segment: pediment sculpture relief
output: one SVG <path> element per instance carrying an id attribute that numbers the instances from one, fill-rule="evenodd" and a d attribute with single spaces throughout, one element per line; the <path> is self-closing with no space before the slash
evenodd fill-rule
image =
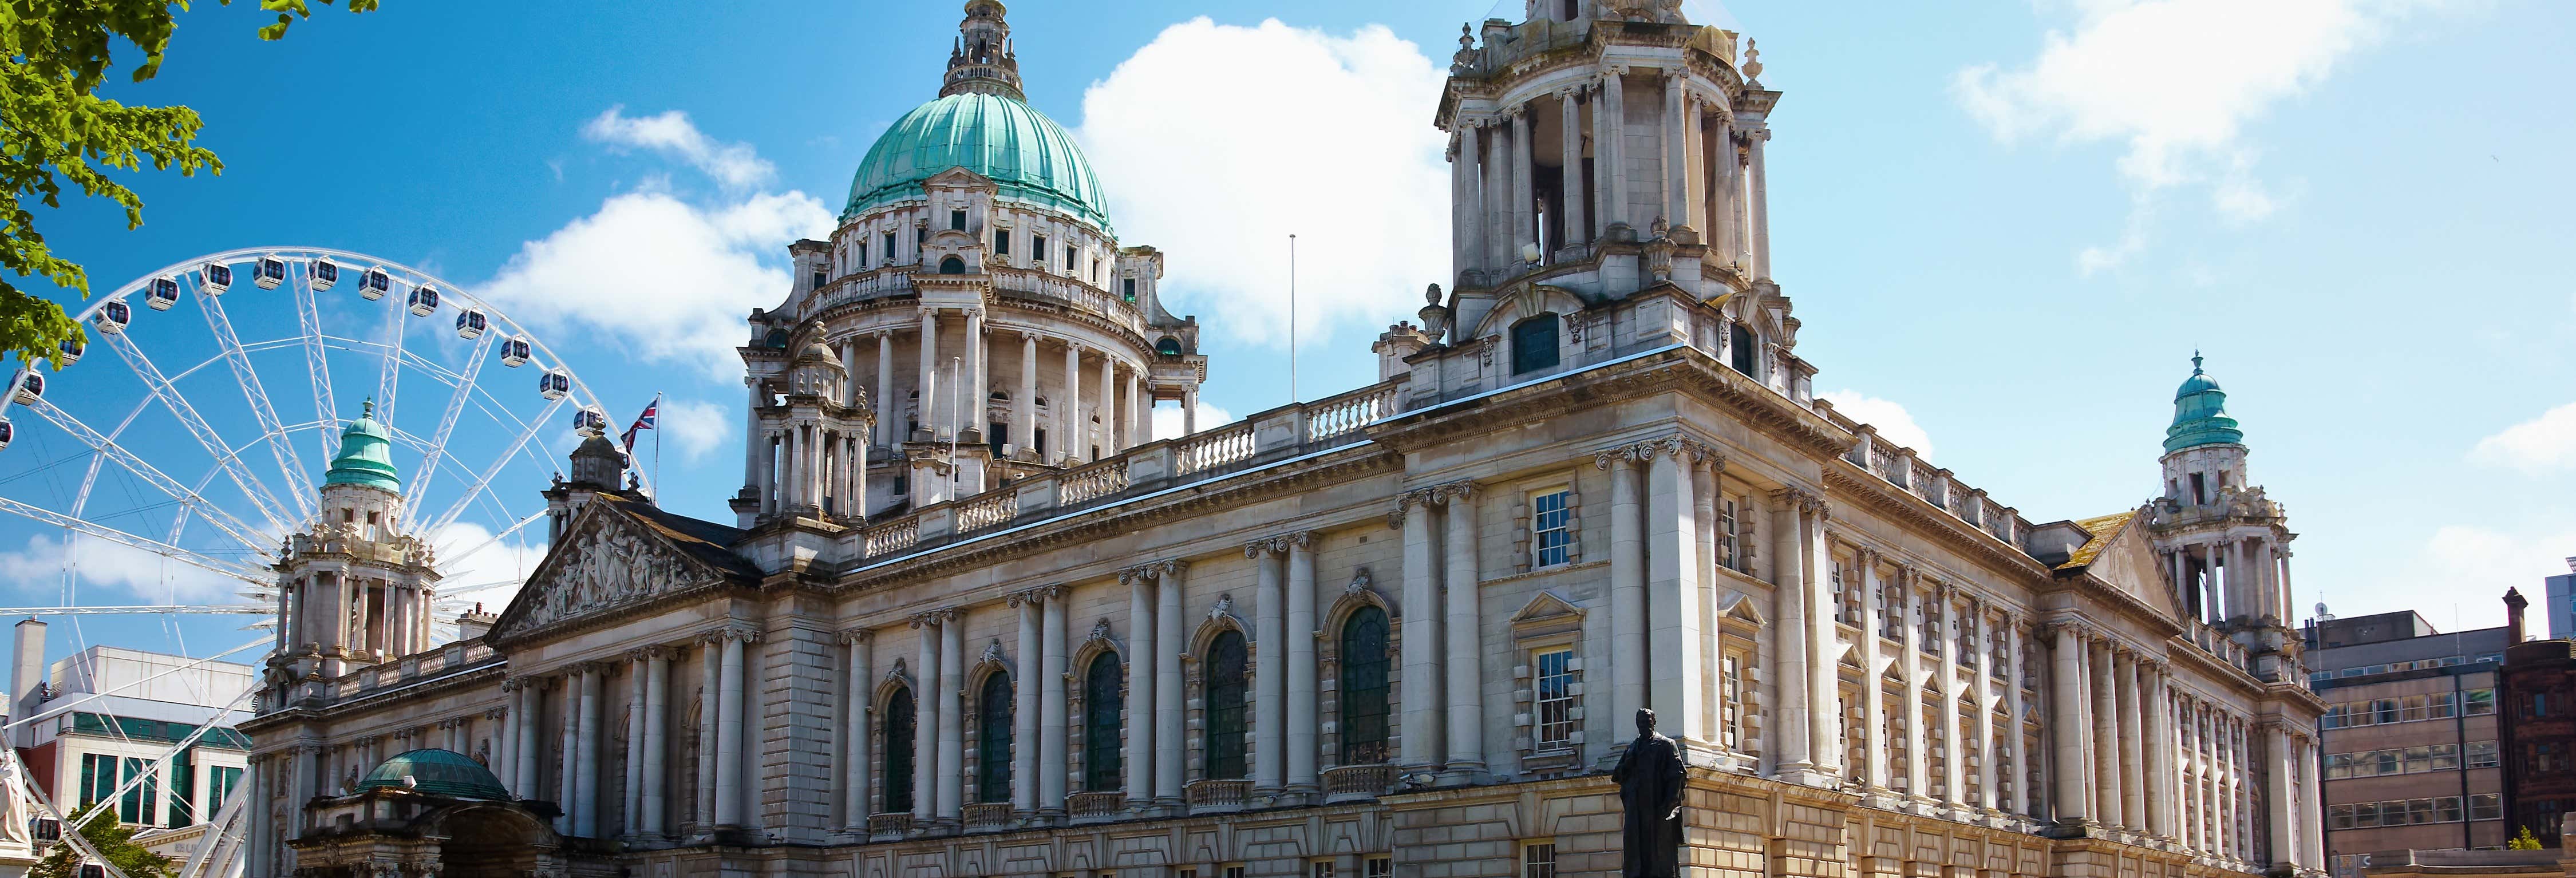
<path id="1" fill-rule="evenodd" d="M 552 574 L 537 586 L 537 601 L 517 627 L 532 628 L 668 594 L 719 584 L 723 577 L 656 538 L 613 521 L 605 521 L 576 535 L 558 552 Z"/>

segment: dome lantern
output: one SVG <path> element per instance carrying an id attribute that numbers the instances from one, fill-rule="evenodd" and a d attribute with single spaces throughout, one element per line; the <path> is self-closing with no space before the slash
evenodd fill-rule
<path id="1" fill-rule="evenodd" d="M 351 484 L 368 486 L 399 494 L 402 490 L 399 475 L 391 460 L 389 432 L 373 418 L 373 403 L 370 399 L 363 405 L 361 417 L 349 423 L 343 432 L 339 452 L 333 459 L 325 477 L 325 485 Z"/>
<path id="2" fill-rule="evenodd" d="M 1003 4 L 997 0 L 969 0 L 964 7 L 965 15 L 944 76 L 940 96 L 973 93 L 994 95 L 1025 101 Z"/>
<path id="3" fill-rule="evenodd" d="M 2236 420 L 2225 412 L 2225 394 L 2217 382 L 2201 369 L 2202 357 L 2195 351 L 2193 373 L 2177 389 L 2174 400 L 2175 412 L 2163 447 L 2168 452 L 2176 452 L 2191 447 L 2222 444 L 2242 444 L 2243 436 Z"/>

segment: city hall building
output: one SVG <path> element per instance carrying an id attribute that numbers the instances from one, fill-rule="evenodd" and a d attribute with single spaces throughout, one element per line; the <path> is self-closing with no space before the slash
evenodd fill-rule
<path id="1" fill-rule="evenodd" d="M 1618 796 L 1607 772 L 1650 707 L 1690 761 L 1683 863 L 1693 875 L 1943 878 L 2309 875 L 2321 867 L 2316 698 L 2290 617 L 2287 521 L 2247 470 L 2247 447 L 2216 382 L 2196 367 L 2177 392 L 2155 501 L 2042 523 L 1815 398 L 1790 299 L 1772 277 L 1764 159 L 1775 102 L 1750 42 L 1643 0 L 1552 0 L 1464 32 L 1432 121 L 1451 138 L 1454 273 L 1372 345 L 1380 382 L 1149 442 L 1154 402 L 1193 403 L 1215 356 L 1158 298 L 1165 253 L 1116 238 L 1099 182 L 1066 130 L 1025 102 L 1002 4 L 970 0 L 937 97 L 898 120 L 866 154 L 831 240 L 793 244 L 794 287 L 748 319 L 745 480 L 726 523 L 674 515 L 628 487 L 617 447 L 593 437 L 552 487 L 551 550 L 505 612 L 464 618 L 467 640 L 429 643 L 436 559 L 396 522 L 402 478 L 373 419 L 352 422 L 322 492 L 326 517 L 281 554 L 281 642 L 251 722 L 252 878 L 738 876 L 1175 878 L 1612 875 L 1620 868 Z"/>

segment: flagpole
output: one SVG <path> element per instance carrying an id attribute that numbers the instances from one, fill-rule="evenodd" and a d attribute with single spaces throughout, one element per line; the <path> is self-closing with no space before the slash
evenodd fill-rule
<path id="1" fill-rule="evenodd" d="M 1297 403 L 1296 334 L 1296 236 L 1293 232 L 1289 237 L 1289 297 L 1289 324 L 1288 328 L 1289 342 L 1288 354 L 1290 403 Z"/>
<path id="2" fill-rule="evenodd" d="M 658 407 L 663 398 L 663 393 L 658 390 L 653 403 L 653 410 L 655 414 L 655 423 L 653 430 L 655 440 L 653 474 L 653 491 L 655 503 L 658 507 L 658 495 L 660 484 L 659 466 L 661 459 L 662 444 L 660 440 L 662 432 L 658 425 Z"/>

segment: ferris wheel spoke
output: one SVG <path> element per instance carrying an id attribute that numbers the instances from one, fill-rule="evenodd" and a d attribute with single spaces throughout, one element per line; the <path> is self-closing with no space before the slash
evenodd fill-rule
<path id="1" fill-rule="evenodd" d="M 434 532 L 447 526 L 460 516 L 509 462 L 541 429 L 569 397 L 564 397 L 549 402 L 537 417 L 528 421 L 512 443 L 497 456 L 491 465 L 481 472 L 462 494 L 435 519 L 427 531 Z"/>
<path id="2" fill-rule="evenodd" d="M 406 517 L 413 517 L 435 474 L 444 459 L 447 445 L 463 411 L 476 386 L 475 382 L 494 342 L 500 334 L 486 331 L 477 341 L 463 375 L 457 382 L 431 440 L 417 477 L 413 479 L 404 506 Z"/>
<path id="3" fill-rule="evenodd" d="M 128 336 L 122 333 L 105 336 L 109 344 L 150 388 L 154 396 L 173 412 L 201 446 L 216 459 L 216 463 L 280 533 L 293 530 L 283 506 L 259 478 L 248 470 L 215 431 Z"/>
<path id="4" fill-rule="evenodd" d="M 311 388 L 317 408 L 317 417 L 325 426 L 317 434 L 325 460 L 336 451 L 330 426 L 338 417 L 324 346 L 324 340 L 309 268 L 296 269 L 295 295 L 302 344 L 305 350 Z"/>
<path id="5" fill-rule="evenodd" d="M 203 497 L 96 431 L 47 400 L 39 399 L 31 408 L 42 417 L 96 452 L 99 459 L 113 460 L 126 470 L 169 496 L 183 506 L 183 514 L 192 511 L 251 550 L 262 550 L 267 541 L 253 536 L 253 529 L 230 514 L 205 502 Z M 81 510 L 76 504 L 73 514 L 80 514 Z M 179 524 L 174 523 L 174 539 Z M 84 490 L 81 496 L 84 501 L 88 492 Z"/>
<path id="6" fill-rule="evenodd" d="M 515 533 L 547 515 L 550 510 L 541 510 L 521 518 L 509 526 L 461 553 L 437 553 L 440 560 L 451 563 L 473 556 L 503 541 Z M 469 591 L 491 586 L 477 586 L 470 589 L 463 589 L 459 591 Z"/>
<path id="7" fill-rule="evenodd" d="M 379 409 L 383 414 L 380 423 L 392 423 L 398 386 L 399 368 L 407 352 L 403 343 L 409 309 L 398 301 L 391 317 L 391 334 L 383 344 L 385 350 L 376 398 Z"/>
<path id="8" fill-rule="evenodd" d="M 292 483 L 289 492 L 301 519 L 313 516 L 314 485 L 311 476 L 292 449 L 292 441 L 282 428 L 274 407 L 249 359 L 218 296 L 210 295 L 199 285 L 196 292 L 201 309 L 265 437 L 277 464 Z"/>
<path id="9" fill-rule="evenodd" d="M 120 530 L 0 496 L 0 510 L 94 538 L 150 553 L 214 573 L 264 587 L 274 585 L 266 571 L 238 563 L 219 559 L 166 543 L 130 534 Z"/>

